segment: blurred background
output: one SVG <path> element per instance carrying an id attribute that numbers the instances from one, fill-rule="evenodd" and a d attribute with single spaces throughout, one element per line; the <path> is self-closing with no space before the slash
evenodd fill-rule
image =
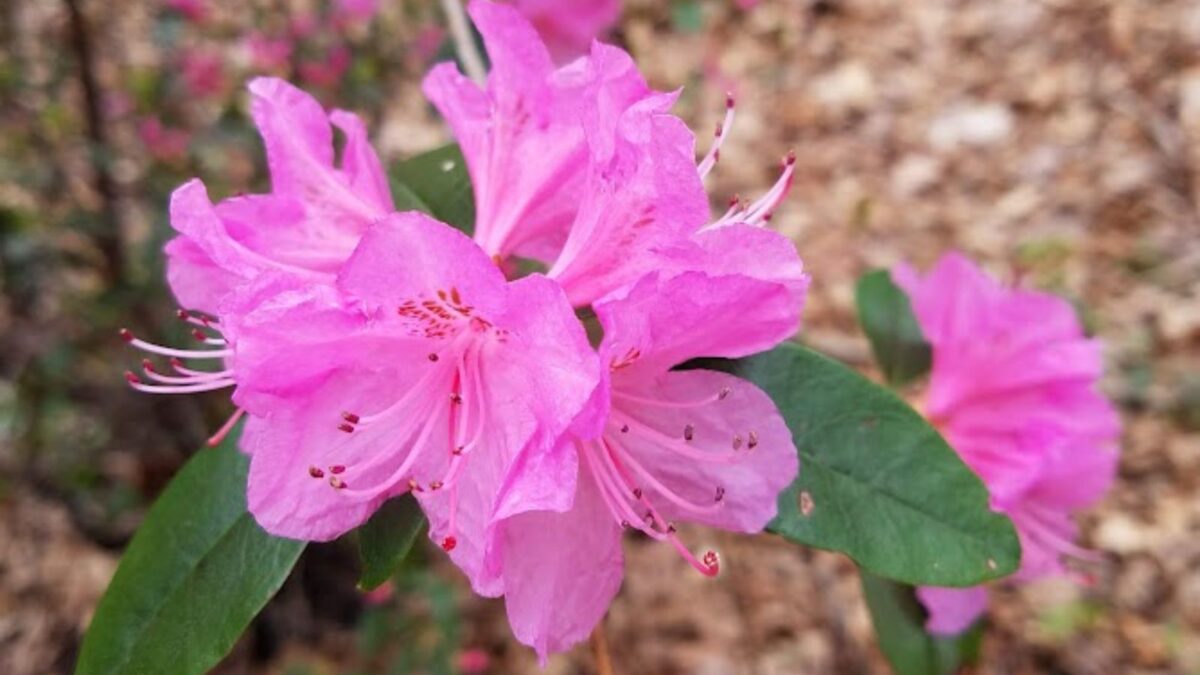
<path id="1" fill-rule="evenodd" d="M 869 369 L 869 350 L 854 321 L 853 282 L 866 269 L 907 260 L 924 267 L 952 246 L 978 258 L 996 275 L 1060 293 L 1081 305 L 1091 330 L 1107 341 L 1110 372 L 1105 386 L 1124 411 L 1125 435 L 1119 482 L 1105 502 L 1085 518 L 1084 543 L 1106 552 L 1086 587 L 1052 581 L 995 592 L 979 673 L 1200 674 L 1200 4 L 1193 0 L 628 0 L 611 38 L 629 49 L 657 88 L 685 88 L 678 110 L 706 144 L 728 89 L 738 93 L 738 119 L 710 185 L 714 204 L 766 190 L 789 148 L 798 155 L 795 190 L 772 223 L 794 238 L 814 279 L 801 340 L 856 366 Z M 0 672 L 15 675 L 69 672 L 92 610 L 141 516 L 172 474 L 230 412 L 223 397 L 154 397 L 130 392 L 121 375 L 140 359 L 116 337 L 122 325 L 167 344 L 185 339 L 161 272 L 168 194 L 188 177 L 201 176 L 215 198 L 266 187 L 261 145 L 247 117 L 244 83 L 254 73 L 282 74 L 332 105 L 364 114 L 385 163 L 446 143 L 448 132 L 419 94 L 419 79 L 432 62 L 449 57 L 441 14 L 433 0 L 382 0 L 378 3 L 283 0 L 3 0 L 0 4 L 0 601 Z M 691 572 L 668 547 L 627 540 L 629 575 L 606 623 L 616 668 L 621 673 L 886 673 L 850 561 L 773 539 L 691 530 L 684 538 L 720 549 L 725 573 L 713 581 Z M 356 592 L 353 547 L 336 543 L 310 547 L 292 577 L 218 673 L 526 673 L 536 668 L 532 654 L 512 640 L 499 602 L 477 599 L 443 557 L 423 543 L 389 592 Z M 592 673 L 587 646 L 551 660 L 547 673 Z"/>

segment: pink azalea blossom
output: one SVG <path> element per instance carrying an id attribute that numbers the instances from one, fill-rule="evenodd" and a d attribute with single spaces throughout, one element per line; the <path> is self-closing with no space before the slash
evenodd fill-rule
<path id="1" fill-rule="evenodd" d="M 448 120 L 465 154 L 477 200 L 476 241 L 498 260 L 514 255 L 540 260 L 550 266 L 549 276 L 561 284 L 575 305 L 584 305 L 656 269 L 698 269 L 725 265 L 718 241 L 766 247 L 759 255 L 774 260 L 795 256 L 790 242 L 769 230 L 738 237 L 733 233 L 763 226 L 787 193 L 795 163 L 790 157 L 776 186 L 752 205 L 735 201 L 726 214 L 710 224 L 707 198 L 701 181 L 719 160 L 719 147 L 733 123 L 732 98 L 711 149 L 696 167 L 694 137 L 678 119 L 668 113 L 676 95 L 650 91 L 627 52 L 595 42 L 590 55 L 556 71 L 531 25 L 510 8 L 478 0 L 469 6 L 470 12 L 487 45 L 493 69 L 483 92 L 451 64 L 438 65 L 424 81 L 426 94 Z M 801 293 L 807 280 L 798 275 L 789 281 Z M 786 274 L 800 271 L 798 265 L 778 268 Z"/>
<path id="2" fill-rule="evenodd" d="M 1086 337 L 1070 304 L 1046 293 L 1003 287 L 961 255 L 949 254 L 924 278 L 905 265 L 892 274 L 908 295 L 925 336 L 933 350 L 932 372 L 919 407 L 988 487 L 993 507 L 1012 517 L 1022 545 L 1022 565 L 1015 579 L 1025 580 L 1064 573 L 1063 557 L 1091 559 L 1095 555 L 1074 544 L 1078 532 L 1071 515 L 1096 503 L 1112 484 L 1117 460 L 1118 414 L 1097 387 L 1103 368 L 1100 342 Z M 970 625 L 986 609 L 986 591 L 981 587 L 966 589 L 920 589 L 919 597 L 930 612 L 928 628 L 936 633 L 958 633 Z"/>
<path id="3" fill-rule="evenodd" d="M 165 162 L 177 161 L 186 156 L 187 151 L 191 136 L 187 130 L 168 127 L 157 117 L 148 117 L 140 120 L 137 125 L 137 134 L 139 138 L 154 159 Z"/>
<path id="4" fill-rule="evenodd" d="M 325 112 L 313 98 L 280 79 L 261 78 L 250 81 L 251 113 L 264 140 L 272 182 L 271 193 L 234 197 L 213 205 L 202 182 L 193 179 L 173 192 L 170 205 L 171 224 L 179 234 L 166 245 L 168 281 L 183 308 L 179 316 L 190 323 L 203 349 L 179 349 L 146 342 L 125 331 L 124 338 L 147 353 L 171 359 L 169 370 L 145 360 L 142 375 L 127 373 L 127 378 L 136 389 L 154 393 L 189 393 L 231 387 L 236 381 L 231 357 L 238 315 L 255 305 L 247 299 L 266 295 L 264 277 L 293 279 L 310 284 L 331 284 L 369 226 L 394 210 L 385 173 L 366 136 L 365 126 L 357 116 L 344 111 Z M 339 166 L 334 162 L 333 126 L 346 136 Z M 225 363 L 224 369 L 198 368 L 193 363 Z M 217 442 L 239 417 L 240 411 L 212 440 Z"/>
<path id="5" fill-rule="evenodd" d="M 320 60 L 308 61 L 300 64 L 299 69 L 300 78 L 307 84 L 324 88 L 331 88 L 339 84 L 343 76 L 351 64 L 351 51 L 344 45 L 338 45 L 329 49 L 324 58 Z"/>
<path id="6" fill-rule="evenodd" d="M 350 22 L 365 22 L 371 20 L 379 12 L 379 0 L 335 0 L 331 11 L 335 21 Z"/>
<path id="7" fill-rule="evenodd" d="M 512 4 L 535 28 L 556 61 L 563 63 L 587 52 L 593 40 L 603 37 L 616 24 L 621 12 L 621 0 L 512 0 Z"/>
<path id="8" fill-rule="evenodd" d="M 179 64 L 181 80 L 188 94 L 201 98 L 209 98 L 218 96 L 225 91 L 228 83 L 226 78 L 224 62 L 220 54 L 213 52 L 196 49 L 185 49 L 180 57 Z"/>
<path id="9" fill-rule="evenodd" d="M 736 532 L 757 533 L 775 516 L 778 495 L 796 476 L 799 460 L 789 431 L 769 396 L 750 383 L 724 373 L 707 370 L 671 370 L 676 365 L 700 356 L 740 357 L 768 349 L 795 332 L 799 310 L 794 296 L 784 285 L 743 275 L 713 276 L 699 271 L 676 274 L 650 274 L 626 290 L 597 302 L 594 307 L 605 333 L 600 352 L 605 377 L 591 404 L 605 412 L 600 418 L 588 417 L 541 462 L 548 467 L 556 464 L 560 485 L 576 485 L 573 502 L 559 503 L 556 509 L 522 513 L 507 520 L 488 564 L 502 576 L 509 620 L 518 639 L 535 648 L 542 659 L 587 637 L 606 611 L 622 579 L 621 533 L 625 529 L 637 530 L 676 549 L 682 558 L 704 575 L 715 575 L 720 567 L 715 551 L 696 557 L 676 534 L 675 522 L 695 522 Z M 597 418 L 604 424 L 598 429 L 589 427 Z"/>
<path id="10" fill-rule="evenodd" d="M 290 38 L 285 37 L 273 38 L 259 31 L 253 31 L 244 38 L 244 46 L 249 57 L 250 62 L 253 68 L 265 72 L 276 72 L 285 70 L 289 65 L 294 46 Z"/>
<path id="11" fill-rule="evenodd" d="M 557 475 L 541 468 L 544 451 L 581 411 L 599 379 L 599 362 L 561 289 L 539 274 L 508 283 L 492 260 L 465 235 L 420 213 L 391 214 L 370 229 L 332 285 L 313 285 L 284 278 L 236 322 L 234 358 L 239 376 L 234 401 L 251 413 L 242 446 L 251 456 L 247 506 L 260 524 L 272 534 L 306 540 L 330 540 L 361 524 L 385 499 L 411 491 L 431 521 L 430 535 L 469 576 L 477 593 L 499 595 L 499 580 L 484 569 L 483 558 L 494 519 L 558 504 L 564 497 Z"/>

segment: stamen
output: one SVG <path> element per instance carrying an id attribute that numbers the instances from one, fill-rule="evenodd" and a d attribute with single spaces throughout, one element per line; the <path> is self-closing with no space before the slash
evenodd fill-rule
<path id="1" fill-rule="evenodd" d="M 455 549 L 457 545 L 457 539 L 453 536 L 447 536 L 442 540 L 441 545 L 444 551 L 449 552 Z"/>
<path id="2" fill-rule="evenodd" d="M 326 475 L 323 470 L 315 466 L 310 466 L 308 470 L 310 477 L 317 479 L 322 478 Z"/>
<path id="3" fill-rule="evenodd" d="M 727 387 L 722 389 L 716 395 L 693 401 L 680 401 L 666 400 L 640 396 L 615 388 L 611 391 L 613 396 L 624 400 L 644 406 L 652 406 L 665 409 L 683 409 L 699 407 L 712 404 L 722 400 L 729 395 L 731 389 Z"/>
<path id="4" fill-rule="evenodd" d="M 613 409 L 612 416 L 619 419 L 650 441 L 662 448 L 691 459 L 718 464 L 734 464 L 742 462 L 747 457 L 746 453 L 722 452 L 706 452 L 687 444 L 686 440 L 671 437 L 656 429 L 617 409 Z"/>
<path id="5" fill-rule="evenodd" d="M 697 169 L 701 179 L 705 179 L 719 160 L 720 149 L 733 125 L 735 105 L 733 93 L 728 93 L 726 99 L 726 111 L 721 124 L 716 127 L 713 143 L 708 152 L 698 165 Z"/>
<path id="6" fill-rule="evenodd" d="M 215 447 L 220 444 L 245 413 L 245 409 L 238 408 L 218 430 L 207 441 L 208 447 Z"/>

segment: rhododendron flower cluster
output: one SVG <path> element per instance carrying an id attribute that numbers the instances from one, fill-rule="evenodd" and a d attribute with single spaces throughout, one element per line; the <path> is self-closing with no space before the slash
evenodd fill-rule
<path id="1" fill-rule="evenodd" d="M 493 70 L 481 88 L 444 63 L 428 74 L 423 90 L 448 121 L 467 161 L 478 209 L 472 238 L 421 212 L 395 212 L 387 180 L 361 121 L 348 111 L 325 112 L 311 97 L 279 79 L 251 81 L 251 111 L 266 148 L 272 190 L 213 203 L 199 179 L 179 187 L 171 199 L 171 222 L 179 235 L 167 245 L 168 279 L 202 349 L 159 346 L 123 332 L 132 345 L 168 360 L 127 375 L 133 386 L 147 392 L 184 393 L 230 388 L 237 411 L 214 441 L 246 417 L 240 448 L 250 456 L 247 505 L 258 522 L 271 534 L 306 540 L 332 540 L 364 522 L 387 499 L 411 493 L 430 521 L 430 535 L 484 596 L 504 596 L 514 633 L 543 657 L 585 638 L 603 615 L 622 579 L 621 532 L 634 529 L 673 548 L 685 563 L 708 576 L 720 570 L 716 551 L 694 552 L 677 532 L 677 523 L 694 522 L 739 532 L 758 532 L 775 516 L 777 496 L 798 474 L 797 452 L 782 418 L 766 393 L 728 373 L 678 367 L 697 357 L 741 357 L 771 348 L 796 332 L 809 280 L 790 241 L 763 226 L 788 191 L 794 160 L 786 159 L 779 182 L 752 205 L 735 201 L 723 216 L 712 219 L 702 181 L 719 159 L 719 146 L 734 119 L 732 99 L 711 150 L 697 163 L 694 135 L 669 111 L 677 95 L 651 90 L 624 51 L 595 42 L 586 56 L 558 68 L 532 25 L 511 7 L 478 0 L 468 8 L 489 52 Z M 513 256 L 540 261 L 547 272 L 509 278 Z M 577 312 L 597 321 L 604 337 L 592 345 Z M 344 136 L 340 159 L 334 152 L 334 129 Z"/>
<path id="2" fill-rule="evenodd" d="M 992 506 L 1012 518 L 1022 545 L 1022 562 L 1016 580 L 1028 580 L 1067 572 L 1062 559 L 1095 557 L 1075 544 L 1077 530 L 1071 514 L 1095 504 L 1109 488 L 1116 468 L 1119 421 L 1116 411 L 1096 387 L 1103 368 L 1100 342 L 1086 337 L 1071 305 L 1049 294 L 1004 287 L 959 254 L 949 254 L 923 278 L 907 266 L 893 271 L 893 279 L 906 291 L 933 356 L 932 371 L 919 407 L 989 490 Z M 968 628 L 987 607 L 986 590 L 983 586 L 965 589 L 919 588 L 918 596 L 929 612 L 928 630 L 952 635 Z"/>

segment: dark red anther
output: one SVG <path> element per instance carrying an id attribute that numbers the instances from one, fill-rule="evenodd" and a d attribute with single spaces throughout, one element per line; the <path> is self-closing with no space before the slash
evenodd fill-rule
<path id="1" fill-rule="evenodd" d="M 322 478 L 326 475 L 323 470 L 315 466 L 310 466 L 308 470 L 309 474 L 312 478 L 318 479 Z"/>
<path id="2" fill-rule="evenodd" d="M 124 375 L 125 379 L 131 384 L 141 384 L 141 381 L 136 374 L 131 371 L 126 370 Z"/>
<path id="3" fill-rule="evenodd" d="M 717 138 L 720 138 L 723 130 L 722 125 L 718 124 L 715 129 L 715 134 L 713 135 Z"/>
<path id="4" fill-rule="evenodd" d="M 719 485 L 716 489 L 715 502 L 721 502 L 725 495 L 725 489 Z"/>
<path id="5" fill-rule="evenodd" d="M 452 455 L 459 456 L 463 454 L 464 450 L 464 446 L 457 446 L 452 449 Z"/>
<path id="6" fill-rule="evenodd" d="M 683 436 L 684 440 L 689 441 L 693 440 L 695 431 L 693 424 L 686 424 L 683 431 Z"/>
<path id="7" fill-rule="evenodd" d="M 177 319 L 186 321 L 190 318 L 190 314 L 185 309 L 179 308 L 176 312 Z"/>
<path id="8" fill-rule="evenodd" d="M 348 486 L 342 479 L 337 476 L 330 476 L 329 481 L 330 486 L 336 489 L 344 489 Z"/>
<path id="9" fill-rule="evenodd" d="M 411 492 L 421 492 L 425 491 L 415 479 L 410 479 L 408 482 L 408 486 Z"/>
<path id="10" fill-rule="evenodd" d="M 735 100 L 733 92 L 727 92 L 726 97 L 726 105 L 727 109 L 732 109 L 735 105 Z"/>
<path id="11" fill-rule="evenodd" d="M 785 166 L 791 166 L 795 164 L 796 160 L 796 154 L 794 150 L 789 150 L 789 151 L 785 159 Z"/>
<path id="12" fill-rule="evenodd" d="M 461 404 L 463 400 L 461 395 L 457 392 L 451 392 L 450 399 L 451 403 L 456 404 Z"/>
<path id="13" fill-rule="evenodd" d="M 709 550 L 704 554 L 702 561 L 709 569 L 714 574 L 719 571 L 719 559 L 718 555 L 715 551 Z"/>
<path id="14" fill-rule="evenodd" d="M 723 387 L 719 392 L 718 396 L 718 400 L 725 400 L 732 392 L 731 388 L 727 387 Z"/>
<path id="15" fill-rule="evenodd" d="M 431 491 L 434 490 L 440 490 L 443 486 L 443 482 L 439 480 L 436 480 L 431 482 L 429 486 Z"/>
<path id="16" fill-rule="evenodd" d="M 461 295 L 456 287 L 451 287 L 450 294 L 452 302 L 456 305 L 462 305 Z"/>
<path id="17" fill-rule="evenodd" d="M 717 149 L 713 151 L 713 161 L 717 163 L 720 159 L 720 149 Z"/>
<path id="18" fill-rule="evenodd" d="M 438 355 L 435 353 L 429 353 L 428 356 L 429 361 L 433 362 L 437 362 L 439 359 Z"/>
<path id="19" fill-rule="evenodd" d="M 329 471 L 334 474 L 341 474 L 345 472 L 346 467 L 343 465 L 329 465 Z"/>
<path id="20" fill-rule="evenodd" d="M 194 338 L 199 341 L 203 341 L 207 340 L 209 336 L 199 329 L 193 329 L 191 333 Z"/>
<path id="21" fill-rule="evenodd" d="M 748 434 L 748 440 L 747 445 L 748 449 L 753 449 L 758 445 L 759 441 L 758 434 L 754 431 L 750 431 Z"/>
<path id="22" fill-rule="evenodd" d="M 441 546 L 445 552 L 449 552 L 455 549 L 457 545 L 457 541 L 455 537 L 451 536 L 447 536 L 442 540 Z"/>
<path id="23" fill-rule="evenodd" d="M 624 423 L 620 429 L 621 434 L 622 433 L 628 433 L 630 429 L 629 425 Z"/>
<path id="24" fill-rule="evenodd" d="M 741 200 L 740 195 L 735 194 L 729 201 L 729 207 L 731 208 L 736 207 L 740 204 Z"/>
<path id="25" fill-rule="evenodd" d="M 121 328 L 119 331 L 119 334 L 122 339 L 127 342 L 132 342 L 135 338 L 131 331 L 125 328 Z"/>
<path id="26" fill-rule="evenodd" d="M 177 357 L 170 357 L 169 361 L 170 365 L 174 368 L 179 368 L 183 366 L 182 360 Z"/>
<path id="27" fill-rule="evenodd" d="M 643 495 L 643 492 L 641 488 L 635 488 L 631 491 L 635 499 L 641 499 Z"/>
<path id="28" fill-rule="evenodd" d="M 154 365 L 147 357 L 142 360 L 142 366 L 145 371 L 149 373 L 155 372 Z"/>
<path id="29" fill-rule="evenodd" d="M 357 424 L 360 420 L 359 416 L 351 412 L 343 411 L 341 415 L 342 419 L 351 424 Z"/>
<path id="30" fill-rule="evenodd" d="M 346 433 L 352 433 L 355 429 L 355 427 L 346 423 L 338 425 L 338 429 Z"/>

